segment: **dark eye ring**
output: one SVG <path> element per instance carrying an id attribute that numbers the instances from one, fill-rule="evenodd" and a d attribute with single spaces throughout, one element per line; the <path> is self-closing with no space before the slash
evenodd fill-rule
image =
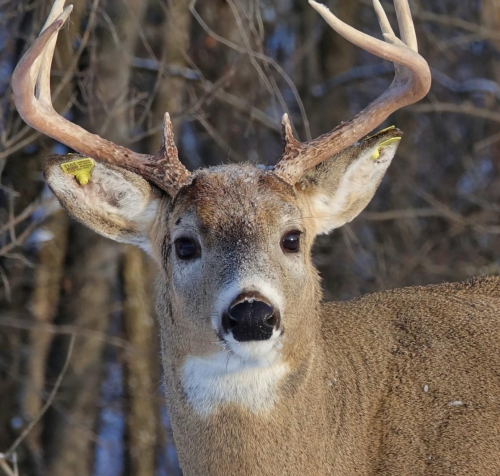
<path id="1" fill-rule="evenodd" d="M 281 240 L 281 245 L 283 252 L 288 253 L 297 253 L 300 249 L 300 232 L 296 230 L 288 232 L 284 234 Z"/>
<path id="2" fill-rule="evenodd" d="M 199 256 L 199 248 L 195 240 L 191 238 L 186 237 L 182 237 L 175 240 L 175 246 L 177 257 L 182 260 L 188 260 L 193 259 Z"/>

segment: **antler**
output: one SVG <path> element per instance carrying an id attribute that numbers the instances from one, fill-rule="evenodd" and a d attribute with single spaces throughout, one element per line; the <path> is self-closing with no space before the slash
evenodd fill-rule
<path id="1" fill-rule="evenodd" d="M 327 7 L 312 0 L 308 0 L 311 5 L 336 32 L 355 45 L 381 58 L 392 61 L 395 65 L 395 77 L 389 88 L 377 99 L 348 122 L 341 124 L 331 131 L 307 143 L 300 142 L 295 139 L 287 115 L 282 116 L 284 149 L 282 157 L 275 168 L 275 173 L 289 184 L 295 184 L 305 172 L 354 143 L 377 127 L 394 111 L 418 101 L 428 93 L 431 83 L 431 75 L 429 67 L 424 58 L 418 54 L 416 37 L 410 10 L 407 0 L 394 0 L 395 8 L 402 39 L 397 38 L 379 1 L 372 0 L 385 41 L 379 40 L 361 32 L 344 23 L 331 13 Z"/>
<path id="2" fill-rule="evenodd" d="M 173 196 L 183 184 L 188 182 L 190 174 L 178 159 L 177 150 L 173 141 L 172 127 L 168 113 L 164 116 L 164 136 L 160 152 L 155 156 L 140 154 L 106 140 L 97 135 L 92 134 L 61 116 L 54 109 L 51 101 L 50 82 L 50 70 L 58 33 L 69 17 L 73 7 L 71 5 L 63 9 L 65 0 L 55 0 L 48 18 L 39 36 L 18 64 L 13 74 L 12 81 L 15 105 L 22 119 L 30 126 L 75 150 L 80 153 L 110 164 L 119 166 L 139 174 Z"/>

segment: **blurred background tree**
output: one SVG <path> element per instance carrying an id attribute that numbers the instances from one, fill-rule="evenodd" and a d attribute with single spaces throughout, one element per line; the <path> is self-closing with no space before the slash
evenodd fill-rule
<path id="1" fill-rule="evenodd" d="M 154 313 L 154 263 L 140 251 L 103 239 L 68 218 L 42 180 L 41 163 L 51 153 L 65 153 L 68 149 L 24 126 L 13 106 L 9 79 L 16 63 L 38 33 L 50 8 L 51 0 L 0 0 L 0 450 L 17 459 L 20 475 L 50 476 L 179 475 L 168 419 L 163 402 L 156 317 Z M 228 162 L 274 163 L 281 151 L 280 117 L 288 111 L 301 140 L 322 134 L 357 112 L 388 87 L 393 66 L 357 49 L 336 35 L 303 0 L 74 0 L 75 11 L 59 37 L 53 69 L 53 94 L 55 107 L 76 123 L 111 140 L 142 152 L 156 152 L 163 112 L 171 112 L 181 157 L 189 169 Z M 318 240 L 314 256 L 323 276 L 326 299 L 345 299 L 376 290 L 401 286 L 461 280 L 474 275 L 499 273 L 500 151 L 500 3 L 495 0 L 411 0 L 422 55 L 427 58 L 433 71 L 434 85 L 425 101 L 396 113 L 390 120 L 406 133 L 396 158 L 370 206 L 352 224 Z M 328 6 L 348 23 L 370 34 L 381 35 L 369 0 L 327 0 Z M 385 8 L 394 21 L 394 10 L 389 3 Z"/>

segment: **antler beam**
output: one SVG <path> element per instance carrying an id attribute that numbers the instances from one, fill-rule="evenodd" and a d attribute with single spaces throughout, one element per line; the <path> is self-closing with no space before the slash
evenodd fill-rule
<path id="1" fill-rule="evenodd" d="M 12 79 L 14 99 L 19 114 L 28 125 L 62 143 L 80 153 L 110 164 L 119 166 L 139 174 L 169 194 L 174 195 L 182 185 L 188 181 L 190 174 L 178 159 L 177 150 L 173 141 L 172 125 L 168 114 L 165 115 L 163 145 L 159 153 L 155 156 L 140 154 L 106 140 L 85 130 L 61 116 L 54 110 L 51 99 L 50 82 L 50 70 L 58 34 L 69 17 L 73 7 L 71 5 L 63 9 L 65 0 L 55 0 L 48 18 L 41 33 L 16 67 Z"/>
<path id="2" fill-rule="evenodd" d="M 284 149 L 283 154 L 274 171 L 281 178 L 292 185 L 296 183 L 305 172 L 359 140 L 384 122 L 390 114 L 403 107 L 417 102 L 428 93 L 431 83 L 431 75 L 429 67 L 424 58 L 418 54 L 416 37 L 412 18 L 407 0 L 394 0 L 395 7 L 402 39 L 397 38 L 379 0 L 372 0 L 385 41 L 379 40 L 357 30 L 338 19 L 327 7 L 312 0 L 308 0 L 311 5 L 336 32 L 355 45 L 381 58 L 392 61 L 395 65 L 395 77 L 389 88 L 366 108 L 348 122 L 341 124 L 331 131 L 309 142 L 301 143 L 293 137 L 287 114 L 283 115 L 283 131 Z"/>

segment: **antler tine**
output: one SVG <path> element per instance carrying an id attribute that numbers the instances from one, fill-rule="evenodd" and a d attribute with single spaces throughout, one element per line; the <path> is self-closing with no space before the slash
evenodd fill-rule
<path id="1" fill-rule="evenodd" d="M 385 39 L 390 38 L 394 44 L 393 37 L 396 38 L 394 31 L 381 4 L 379 0 L 373 0 L 373 4 L 376 15 L 381 29 Z"/>
<path id="2" fill-rule="evenodd" d="M 163 179 L 167 182 L 173 182 L 173 184 L 183 184 L 188 180 L 190 175 L 186 168 L 183 166 L 178 157 L 178 150 L 175 144 L 174 139 L 173 126 L 171 122 L 169 113 L 168 112 L 164 114 L 163 125 L 163 129 L 160 149 L 155 158 L 159 172 L 161 175 L 162 166 L 165 165 L 168 172 Z"/>
<path id="3" fill-rule="evenodd" d="M 190 174 L 180 162 L 176 154 L 170 154 L 171 147 L 167 148 L 167 152 L 161 155 L 154 156 L 136 153 L 124 147 L 115 144 L 87 131 L 59 115 L 53 108 L 50 93 L 50 69 L 59 30 L 63 27 L 72 10 L 72 5 L 63 9 L 64 0 L 55 0 L 51 12 L 41 33 L 17 65 L 12 77 L 12 84 L 15 104 L 20 115 L 27 124 L 46 135 L 64 144 L 82 154 L 129 170 L 139 174 L 171 195 L 175 195 L 181 186 L 188 181 Z"/>
<path id="4" fill-rule="evenodd" d="M 41 103 L 51 106 L 50 74 L 51 66 L 59 31 L 58 29 L 49 41 L 40 57 L 38 71 L 33 67 L 33 73 L 37 79 L 36 87 L 37 91 L 35 92 L 38 99 Z M 74 8 L 70 5 L 64 9 L 65 0 L 55 0 L 48 17 L 41 31 L 42 32 L 57 20 L 61 20 L 65 23 Z"/>
<path id="5" fill-rule="evenodd" d="M 410 48 L 414 51 L 418 53 L 418 47 L 414 24 L 412 18 L 410 8 L 407 0 L 395 0 L 394 4 L 399 26 L 402 41 Z"/>
<path id="6" fill-rule="evenodd" d="M 391 114 L 398 109 L 416 102 L 423 98 L 430 89 L 431 79 L 430 69 L 425 59 L 418 54 L 415 32 L 407 0 L 394 0 L 400 28 L 402 40 L 396 37 L 379 0 L 373 0 L 374 9 L 378 17 L 385 41 L 379 40 L 357 30 L 338 19 L 327 7 L 312 0 L 308 0 L 311 5 L 336 32 L 355 45 L 377 56 L 395 63 L 395 77 L 389 88 L 366 108 L 349 121 L 338 126 L 331 131 L 306 144 L 291 139 L 291 128 L 284 137 L 285 149 L 282 157 L 275 169 L 276 174 L 291 185 L 295 184 L 306 171 L 351 145 L 376 128 Z"/>

